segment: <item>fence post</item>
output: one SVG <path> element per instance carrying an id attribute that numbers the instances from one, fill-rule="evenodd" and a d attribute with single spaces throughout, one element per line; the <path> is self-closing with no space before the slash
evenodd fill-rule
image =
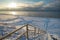
<path id="1" fill-rule="evenodd" d="M 34 27 L 34 38 L 36 36 L 36 27 Z M 34 39 L 34 40 L 35 40 L 36 39 Z"/>
<path id="2" fill-rule="evenodd" d="M 28 23 L 26 26 L 26 32 L 27 30 L 26 36 L 26 40 L 29 40 L 28 35 Z"/>
<path id="3" fill-rule="evenodd" d="M 40 29 L 38 27 L 38 36 L 40 36 L 40 31 L 39 33 Z M 40 40 L 40 37 L 37 39 Z"/>
<path id="4" fill-rule="evenodd" d="M 39 35 L 39 27 L 38 29 L 38 37 Z"/>

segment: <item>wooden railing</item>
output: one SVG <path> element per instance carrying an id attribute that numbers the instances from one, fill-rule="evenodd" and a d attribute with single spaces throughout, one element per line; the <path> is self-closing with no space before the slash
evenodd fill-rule
<path id="1" fill-rule="evenodd" d="M 45 34 L 46 32 L 42 30 L 42 31 L 39 30 L 41 29 L 34 26 L 27 24 L 15 30 L 4 36 L 0 38 L 0 40 L 2 40 L 10 36 L 19 30 L 20 30 L 25 27 L 26 27 L 26 32 L 20 34 L 16 39 L 17 40 L 24 34 L 26 34 L 26 39 L 29 40 L 28 30 L 29 31 L 34 31 L 34 35 L 35 37 L 36 33 L 38 34 L 38 36 L 41 32 Z M 30 29 L 29 30 L 29 26 L 35 27 L 34 28 L 34 30 Z M 37 28 L 38 30 L 38 31 L 37 33 L 36 31 Z"/>

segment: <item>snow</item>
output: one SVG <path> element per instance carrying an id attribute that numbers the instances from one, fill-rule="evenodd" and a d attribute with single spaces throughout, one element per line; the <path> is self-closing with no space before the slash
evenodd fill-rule
<path id="1" fill-rule="evenodd" d="M 49 40 L 51 40 L 51 37 L 50 36 L 52 34 L 54 38 L 57 38 L 58 40 L 60 40 L 60 18 L 41 18 L 42 17 L 12 16 L 12 17 L 10 16 L 7 18 L 7 17 L 5 17 L 5 15 L 3 15 L 5 18 L 2 17 L 1 15 L 0 18 L 1 21 L 0 22 L 3 22 L 3 23 L 8 23 L 8 27 L 10 24 L 11 26 L 15 26 L 16 27 L 16 29 L 19 28 L 21 25 L 23 25 L 23 24 L 30 24 L 36 26 L 36 27 L 41 29 L 47 31 L 47 33 L 50 33 L 48 34 Z M 8 20 L 7 22 L 6 20 Z M 9 19 L 9 18 L 11 18 Z M 24 28 L 24 29 L 26 29 Z M 5 19 L 5 20 L 4 19 Z M 47 29 L 46 29 L 47 28 Z"/>

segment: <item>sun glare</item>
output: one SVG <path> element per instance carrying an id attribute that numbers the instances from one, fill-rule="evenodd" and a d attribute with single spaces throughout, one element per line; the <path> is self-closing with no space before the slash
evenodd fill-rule
<path id="1" fill-rule="evenodd" d="M 16 3 L 9 3 L 8 6 L 10 8 L 16 8 L 17 7 Z"/>
<path id="2" fill-rule="evenodd" d="M 9 14 L 16 15 L 18 13 L 14 12 L 9 12 Z"/>
<path id="3" fill-rule="evenodd" d="M 14 15 L 16 15 L 16 12 L 10 12 Z"/>

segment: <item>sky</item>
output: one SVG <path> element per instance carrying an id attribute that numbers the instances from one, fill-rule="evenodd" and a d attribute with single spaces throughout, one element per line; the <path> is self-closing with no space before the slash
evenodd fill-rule
<path id="1" fill-rule="evenodd" d="M 0 0 L 0 6 L 1 4 L 6 5 L 4 4 L 8 5 L 5 3 L 9 3 L 13 2 L 17 3 L 20 8 L 24 8 L 26 10 L 55 10 L 60 11 L 60 7 L 59 3 L 60 5 L 60 0 Z"/>

